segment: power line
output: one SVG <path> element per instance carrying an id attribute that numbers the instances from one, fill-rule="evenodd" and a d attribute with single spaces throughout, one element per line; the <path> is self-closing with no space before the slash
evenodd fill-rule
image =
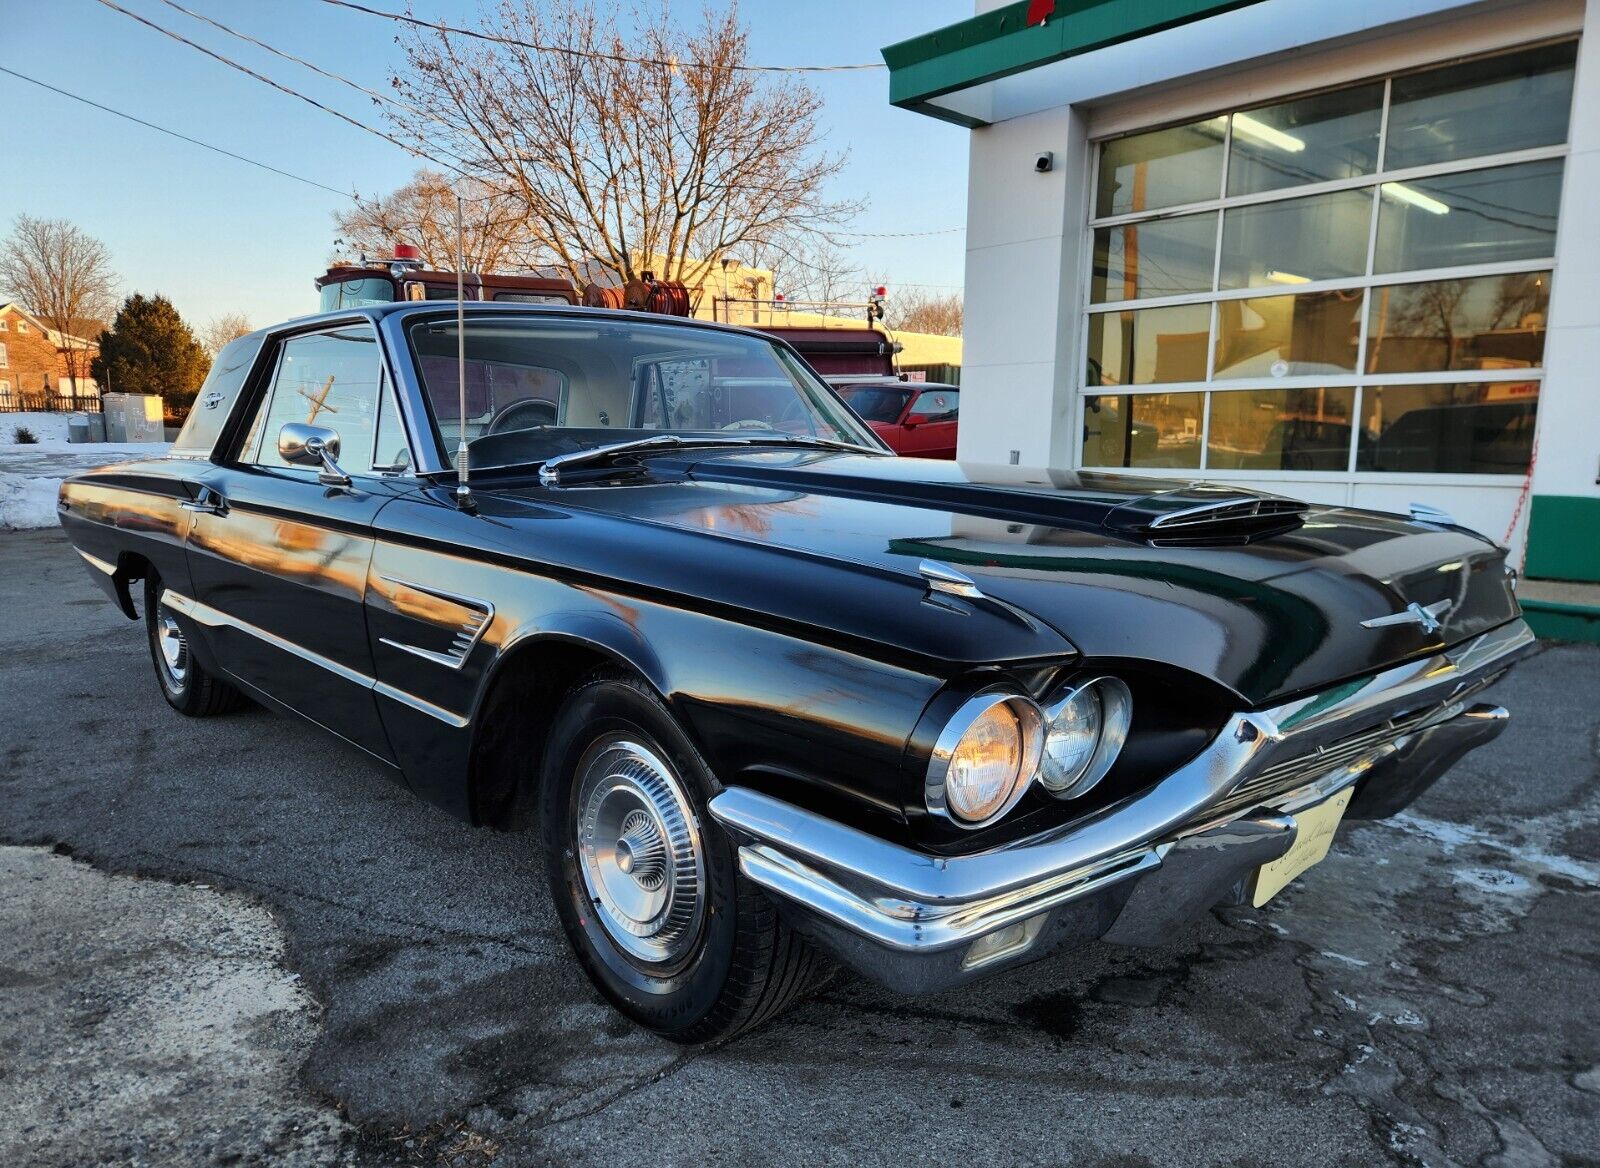
<path id="1" fill-rule="evenodd" d="M 673 59 L 652 58 L 600 52 L 557 45 L 547 45 L 506 36 L 425 20 L 406 13 L 390 12 L 350 0 L 321 0 L 327 4 L 449 35 L 461 36 L 530 50 L 630 64 L 639 64 L 677 69 L 684 67 L 685 62 Z M 884 70 L 887 66 L 880 62 L 806 66 L 727 64 L 691 62 L 694 68 L 717 69 L 733 72 L 772 73 L 815 73 Z"/>
<path id="2" fill-rule="evenodd" d="M 415 157 L 426 159 L 467 178 L 466 173 L 460 167 L 430 155 L 418 148 L 408 144 L 382 130 L 362 122 L 309 96 L 282 84 L 149 19 L 122 7 L 113 0 L 98 0 L 99 3 L 211 58 L 289 96 L 294 97 L 357 128 L 387 141 Z"/>
<path id="3" fill-rule="evenodd" d="M 321 67 L 312 62 L 274 46 L 251 35 L 235 29 L 207 15 L 192 10 L 173 0 L 161 1 L 179 12 L 211 26 L 228 35 L 257 47 L 280 58 L 299 65 L 319 75 L 342 84 L 380 103 L 387 104 L 423 120 L 436 120 L 433 116 L 408 103 L 400 101 L 376 90 L 371 89 L 349 78 Z M 454 154 L 449 156 L 465 165 L 465 160 Z"/>
<path id="4" fill-rule="evenodd" d="M 295 181 L 359 202 L 352 192 L 342 191 L 315 180 L 276 167 L 157 124 L 123 111 L 75 94 L 1 65 L 0 72 L 45 89 L 62 96 L 185 142 Z"/>
<path id="5" fill-rule="evenodd" d="M 905 232 L 856 232 L 834 231 L 829 234 L 853 238 L 911 238 L 943 235 L 961 233 L 966 231 L 965 225 L 947 228 L 923 231 Z"/>

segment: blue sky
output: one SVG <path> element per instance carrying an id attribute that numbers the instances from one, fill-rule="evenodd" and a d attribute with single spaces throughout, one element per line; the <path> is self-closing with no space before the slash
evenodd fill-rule
<path id="1" fill-rule="evenodd" d="M 0 140 L 0 231 L 19 213 L 70 219 L 108 244 L 125 292 L 164 293 L 194 324 L 236 310 L 258 325 L 315 310 L 312 278 L 326 266 L 338 197 L 210 153 L 0 74 L 0 97 L 5 110 Z M 416 162 L 399 149 L 211 60 L 91 0 L 0 0 L 0 64 L 72 92 L 343 190 L 383 193 L 408 180 Z M 903 232 L 960 226 L 965 214 L 966 131 L 888 106 L 885 72 L 810 75 L 825 102 L 824 124 L 829 150 L 849 150 L 849 162 L 833 193 L 871 202 L 853 231 Z M 749 0 L 741 8 L 751 31 L 751 61 L 776 64 L 875 61 L 881 46 L 971 15 L 971 0 L 808 0 L 807 4 Z M 180 0 L 186 6 L 377 90 L 401 60 L 393 23 L 312 0 Z M 381 122 L 369 99 L 204 25 L 156 0 L 117 0 L 126 7 L 371 124 Z M 854 252 L 861 265 L 898 283 L 959 286 L 964 246 L 962 234 L 860 241 Z M 413 0 L 415 14 L 456 24 L 474 24 L 479 0 Z M 696 0 L 671 0 L 676 14 L 691 22 L 700 10 Z M 403 10 L 403 0 L 369 0 L 372 7 Z"/>

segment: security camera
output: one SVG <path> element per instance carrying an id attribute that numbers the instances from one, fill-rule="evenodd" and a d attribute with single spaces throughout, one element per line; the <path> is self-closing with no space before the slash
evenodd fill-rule
<path id="1" fill-rule="evenodd" d="M 1034 169 L 1036 173 L 1045 173 L 1053 170 L 1053 152 L 1047 151 L 1036 153 L 1034 161 Z"/>

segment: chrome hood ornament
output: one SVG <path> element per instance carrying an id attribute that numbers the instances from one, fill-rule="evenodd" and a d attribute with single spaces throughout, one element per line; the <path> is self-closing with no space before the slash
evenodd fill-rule
<path id="1" fill-rule="evenodd" d="M 1400 612 L 1361 621 L 1363 628 L 1376 628 L 1396 626 L 1406 624 L 1417 624 L 1429 635 L 1442 629 L 1443 618 L 1453 606 L 1454 602 L 1447 599 L 1426 606 L 1413 602 Z"/>

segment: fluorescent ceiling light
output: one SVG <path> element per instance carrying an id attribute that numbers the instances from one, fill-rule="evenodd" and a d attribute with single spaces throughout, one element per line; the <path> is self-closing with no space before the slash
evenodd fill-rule
<path id="1" fill-rule="evenodd" d="M 1246 114 L 1238 113 L 1233 116 L 1233 131 L 1286 152 L 1295 153 L 1303 151 L 1306 147 L 1306 142 L 1302 139 L 1286 133 L 1262 122 Z"/>
<path id="2" fill-rule="evenodd" d="M 1448 214 L 1451 208 L 1448 204 L 1420 192 L 1400 182 L 1384 183 L 1384 191 L 1396 199 L 1437 215 Z"/>
<path id="3" fill-rule="evenodd" d="M 1310 282 L 1308 277 L 1290 272 L 1268 269 L 1265 273 L 1266 280 L 1287 284 L 1302 284 Z"/>

